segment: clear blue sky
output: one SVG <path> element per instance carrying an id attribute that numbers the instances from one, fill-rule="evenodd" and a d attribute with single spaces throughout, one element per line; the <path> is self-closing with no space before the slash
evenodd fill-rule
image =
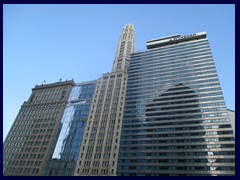
<path id="1" fill-rule="evenodd" d="M 142 50 L 146 49 L 146 41 L 152 39 L 177 34 L 185 35 L 203 31 L 207 31 L 207 36 L 209 40 L 227 107 L 235 111 L 235 5 L 155 5 L 47 5 L 3 5 L 3 138 L 4 140 L 21 107 L 22 103 L 28 99 L 31 93 L 31 89 L 37 84 L 42 84 L 44 80 L 48 83 L 52 83 L 57 81 L 61 78 L 63 80 L 74 78 L 75 82 L 82 82 L 96 79 L 100 77 L 103 73 L 110 72 L 114 58 L 118 41 L 123 27 L 130 22 L 134 25 L 136 36 L 136 50 Z"/>

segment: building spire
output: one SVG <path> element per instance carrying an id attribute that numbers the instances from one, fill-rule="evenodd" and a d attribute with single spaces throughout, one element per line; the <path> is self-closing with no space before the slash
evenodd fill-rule
<path id="1" fill-rule="evenodd" d="M 130 23 L 129 23 L 125 25 L 125 26 L 120 37 L 118 45 L 112 69 L 112 71 L 116 71 L 123 70 L 127 68 L 128 68 L 131 53 L 134 52 L 135 48 L 135 31 L 133 25 Z"/>
<path id="2" fill-rule="evenodd" d="M 130 22 L 126 24 L 124 28 L 130 27 L 131 28 L 134 30 L 134 27 L 131 22 Z"/>

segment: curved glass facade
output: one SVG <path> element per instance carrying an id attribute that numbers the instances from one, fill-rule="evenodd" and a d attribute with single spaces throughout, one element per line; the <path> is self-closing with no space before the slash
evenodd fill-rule
<path id="1" fill-rule="evenodd" d="M 90 108 L 91 103 L 93 94 L 95 89 L 95 81 L 88 83 L 83 83 L 73 87 L 66 107 L 63 116 L 61 120 L 61 125 L 59 131 L 59 135 L 56 141 L 56 144 L 53 150 L 53 152 L 49 161 L 48 166 L 45 171 L 45 175 L 52 176 L 69 176 L 73 175 L 78 155 L 84 132 L 86 122 Z"/>
<path id="2" fill-rule="evenodd" d="M 235 175 L 235 143 L 233 133 L 227 112 L 215 67 L 207 38 L 198 38 L 187 41 L 173 44 L 132 54 L 130 63 L 126 96 L 119 152 L 117 175 L 124 176 L 165 176 L 171 175 L 175 176 L 184 175 Z"/>

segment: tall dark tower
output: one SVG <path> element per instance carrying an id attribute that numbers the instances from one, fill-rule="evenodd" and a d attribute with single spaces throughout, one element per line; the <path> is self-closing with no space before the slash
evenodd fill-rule
<path id="1" fill-rule="evenodd" d="M 147 50 L 133 53 L 131 57 L 128 74 L 128 79 L 124 114 L 122 126 L 118 164 L 117 175 L 126 176 L 162 176 L 199 175 L 210 176 L 235 175 L 235 144 L 233 131 L 226 108 L 222 92 L 206 34 L 207 33 L 203 32 L 184 36 L 176 35 L 153 40 L 147 42 Z"/>

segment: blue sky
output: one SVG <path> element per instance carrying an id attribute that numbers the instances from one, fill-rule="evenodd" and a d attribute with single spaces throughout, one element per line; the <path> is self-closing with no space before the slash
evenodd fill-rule
<path id="1" fill-rule="evenodd" d="M 235 9 L 234 5 L 219 4 L 211 5 L 188 5 L 184 4 L 180 5 L 169 5 L 165 4 L 153 5 L 33 5 L 13 5 L 9 4 L 3 6 L 3 138 L 4 140 L 20 109 L 23 102 L 28 100 L 31 93 L 31 89 L 37 84 L 42 84 L 44 80 L 48 83 L 52 83 L 57 81 L 61 78 L 63 80 L 69 80 L 74 78 L 75 82 L 81 82 L 98 79 L 103 73 L 110 72 L 114 58 L 119 38 L 123 27 L 130 22 L 134 25 L 136 36 L 136 51 L 146 49 L 146 41 L 152 39 L 176 34 L 185 35 L 203 31 L 207 31 L 207 37 L 209 40 L 224 96 L 226 102 L 227 108 L 235 110 Z"/>

